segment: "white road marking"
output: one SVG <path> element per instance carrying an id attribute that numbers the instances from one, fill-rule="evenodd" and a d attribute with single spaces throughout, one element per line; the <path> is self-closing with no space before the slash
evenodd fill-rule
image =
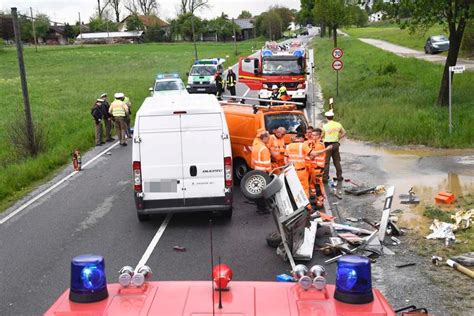
<path id="1" fill-rule="evenodd" d="M 0 221 L 0 226 L 16 215 L 41 198 L 52 191 L 66 181 L 78 173 L 78 171 L 74 171 L 47 189 L 31 199 L 3 218 Z M 82 167 L 84 168 L 96 160 L 101 156 L 115 147 L 119 145 L 119 142 L 117 142 L 101 152 L 86 163 Z"/>
<path id="2" fill-rule="evenodd" d="M 162 223 L 152 240 L 148 246 L 142 257 L 136 266 L 134 272 L 137 273 L 139 268 L 145 265 L 159 241 L 172 217 L 172 214 L 168 214 Z"/>

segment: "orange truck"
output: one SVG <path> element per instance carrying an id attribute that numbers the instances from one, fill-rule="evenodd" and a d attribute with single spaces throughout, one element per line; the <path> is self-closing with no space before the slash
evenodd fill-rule
<path id="1" fill-rule="evenodd" d="M 288 133 L 285 139 L 286 144 L 290 142 L 293 135 L 299 130 L 305 131 L 309 124 L 307 119 L 303 111 L 297 110 L 295 105 L 267 106 L 246 105 L 233 103 L 221 103 L 226 119 L 228 125 L 231 143 L 233 159 L 233 164 L 235 179 L 240 181 L 245 174 L 250 170 L 251 160 L 252 144 L 259 129 L 264 128 L 272 134 L 274 130 L 279 127 L 285 127 Z"/>

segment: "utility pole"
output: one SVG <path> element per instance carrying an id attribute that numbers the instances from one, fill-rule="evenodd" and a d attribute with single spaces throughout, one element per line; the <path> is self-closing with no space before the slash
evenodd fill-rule
<path id="1" fill-rule="evenodd" d="M 81 16 L 79 11 L 78 13 L 79 19 L 79 26 L 81 41 L 81 46 L 83 43 L 82 28 L 81 20 Z"/>
<path id="2" fill-rule="evenodd" d="M 237 46 L 236 31 L 235 27 L 234 18 L 232 18 L 233 33 L 234 41 L 235 53 L 236 57 L 238 53 L 237 50 Z"/>
<path id="3" fill-rule="evenodd" d="M 13 21 L 14 34 L 15 38 L 18 60 L 21 83 L 24 105 L 26 128 L 29 146 L 29 151 L 32 156 L 36 155 L 37 151 L 35 144 L 33 123 L 31 113 L 28 91 L 26 77 L 21 40 L 20 28 L 18 20 L 17 9 L 16 7 L 11 8 L 11 13 Z"/>
<path id="4" fill-rule="evenodd" d="M 34 37 L 35 50 L 37 53 L 37 41 L 35 27 L 35 23 L 32 10 L 32 7 L 30 7 L 30 11 L 32 22 L 33 35 Z"/>
<path id="5" fill-rule="evenodd" d="M 198 56 L 196 43 L 195 36 L 194 19 L 194 15 L 191 16 L 192 20 L 192 32 L 193 40 L 195 55 L 195 60 L 198 60 Z"/>

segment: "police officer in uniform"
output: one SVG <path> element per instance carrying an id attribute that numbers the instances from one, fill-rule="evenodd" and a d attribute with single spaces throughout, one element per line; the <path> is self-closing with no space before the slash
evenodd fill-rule
<path id="1" fill-rule="evenodd" d="M 108 102 L 108 97 L 106 93 L 102 93 L 104 94 L 101 94 L 100 99 L 102 100 L 101 104 L 101 108 L 103 113 L 103 119 L 105 130 L 105 140 L 106 142 L 110 142 L 114 141 L 114 139 L 111 135 L 112 125 L 111 116 L 109 112 L 110 105 Z"/>
<path id="2" fill-rule="evenodd" d="M 342 174 L 341 159 L 339 151 L 340 144 L 339 141 L 346 136 L 346 132 L 343 127 L 339 122 L 334 121 L 334 113 L 332 109 L 324 113 L 328 121 L 326 124 L 324 124 L 322 129 L 324 133 L 323 142 L 326 147 L 332 146 L 332 149 L 327 152 L 326 155 L 325 170 L 324 168 L 323 182 L 327 184 L 329 177 L 330 159 L 332 158 L 334 165 L 336 169 L 336 174 L 338 182 L 341 182 L 343 179 Z"/>
<path id="3" fill-rule="evenodd" d="M 91 114 L 94 119 L 95 125 L 95 140 L 96 146 L 100 146 L 106 142 L 103 142 L 103 136 L 102 121 L 104 118 L 104 114 L 102 110 L 102 99 L 97 99 L 93 106 L 91 110 Z"/>
<path id="4" fill-rule="evenodd" d="M 116 131 L 121 145 L 123 146 L 127 146 L 126 140 L 125 138 L 125 134 L 127 127 L 125 120 L 128 113 L 128 107 L 124 101 L 125 97 L 123 93 L 115 93 L 114 97 L 115 99 L 110 106 L 109 111 L 113 118 Z"/>

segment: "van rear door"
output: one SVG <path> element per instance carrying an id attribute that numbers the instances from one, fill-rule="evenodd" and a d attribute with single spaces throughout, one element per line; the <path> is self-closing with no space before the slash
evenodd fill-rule
<path id="1" fill-rule="evenodd" d="M 163 116 L 140 116 L 140 150 L 143 190 L 144 194 L 144 200 L 184 199 L 183 180 L 183 174 L 181 142 L 181 124 L 179 115 Z"/>
<path id="2" fill-rule="evenodd" d="M 219 197 L 225 195 L 224 160 L 223 118 L 223 113 L 204 113 L 200 114 L 185 114 L 181 115 L 183 174 L 185 190 L 185 204 L 189 204 L 188 199 L 212 197 Z"/>

